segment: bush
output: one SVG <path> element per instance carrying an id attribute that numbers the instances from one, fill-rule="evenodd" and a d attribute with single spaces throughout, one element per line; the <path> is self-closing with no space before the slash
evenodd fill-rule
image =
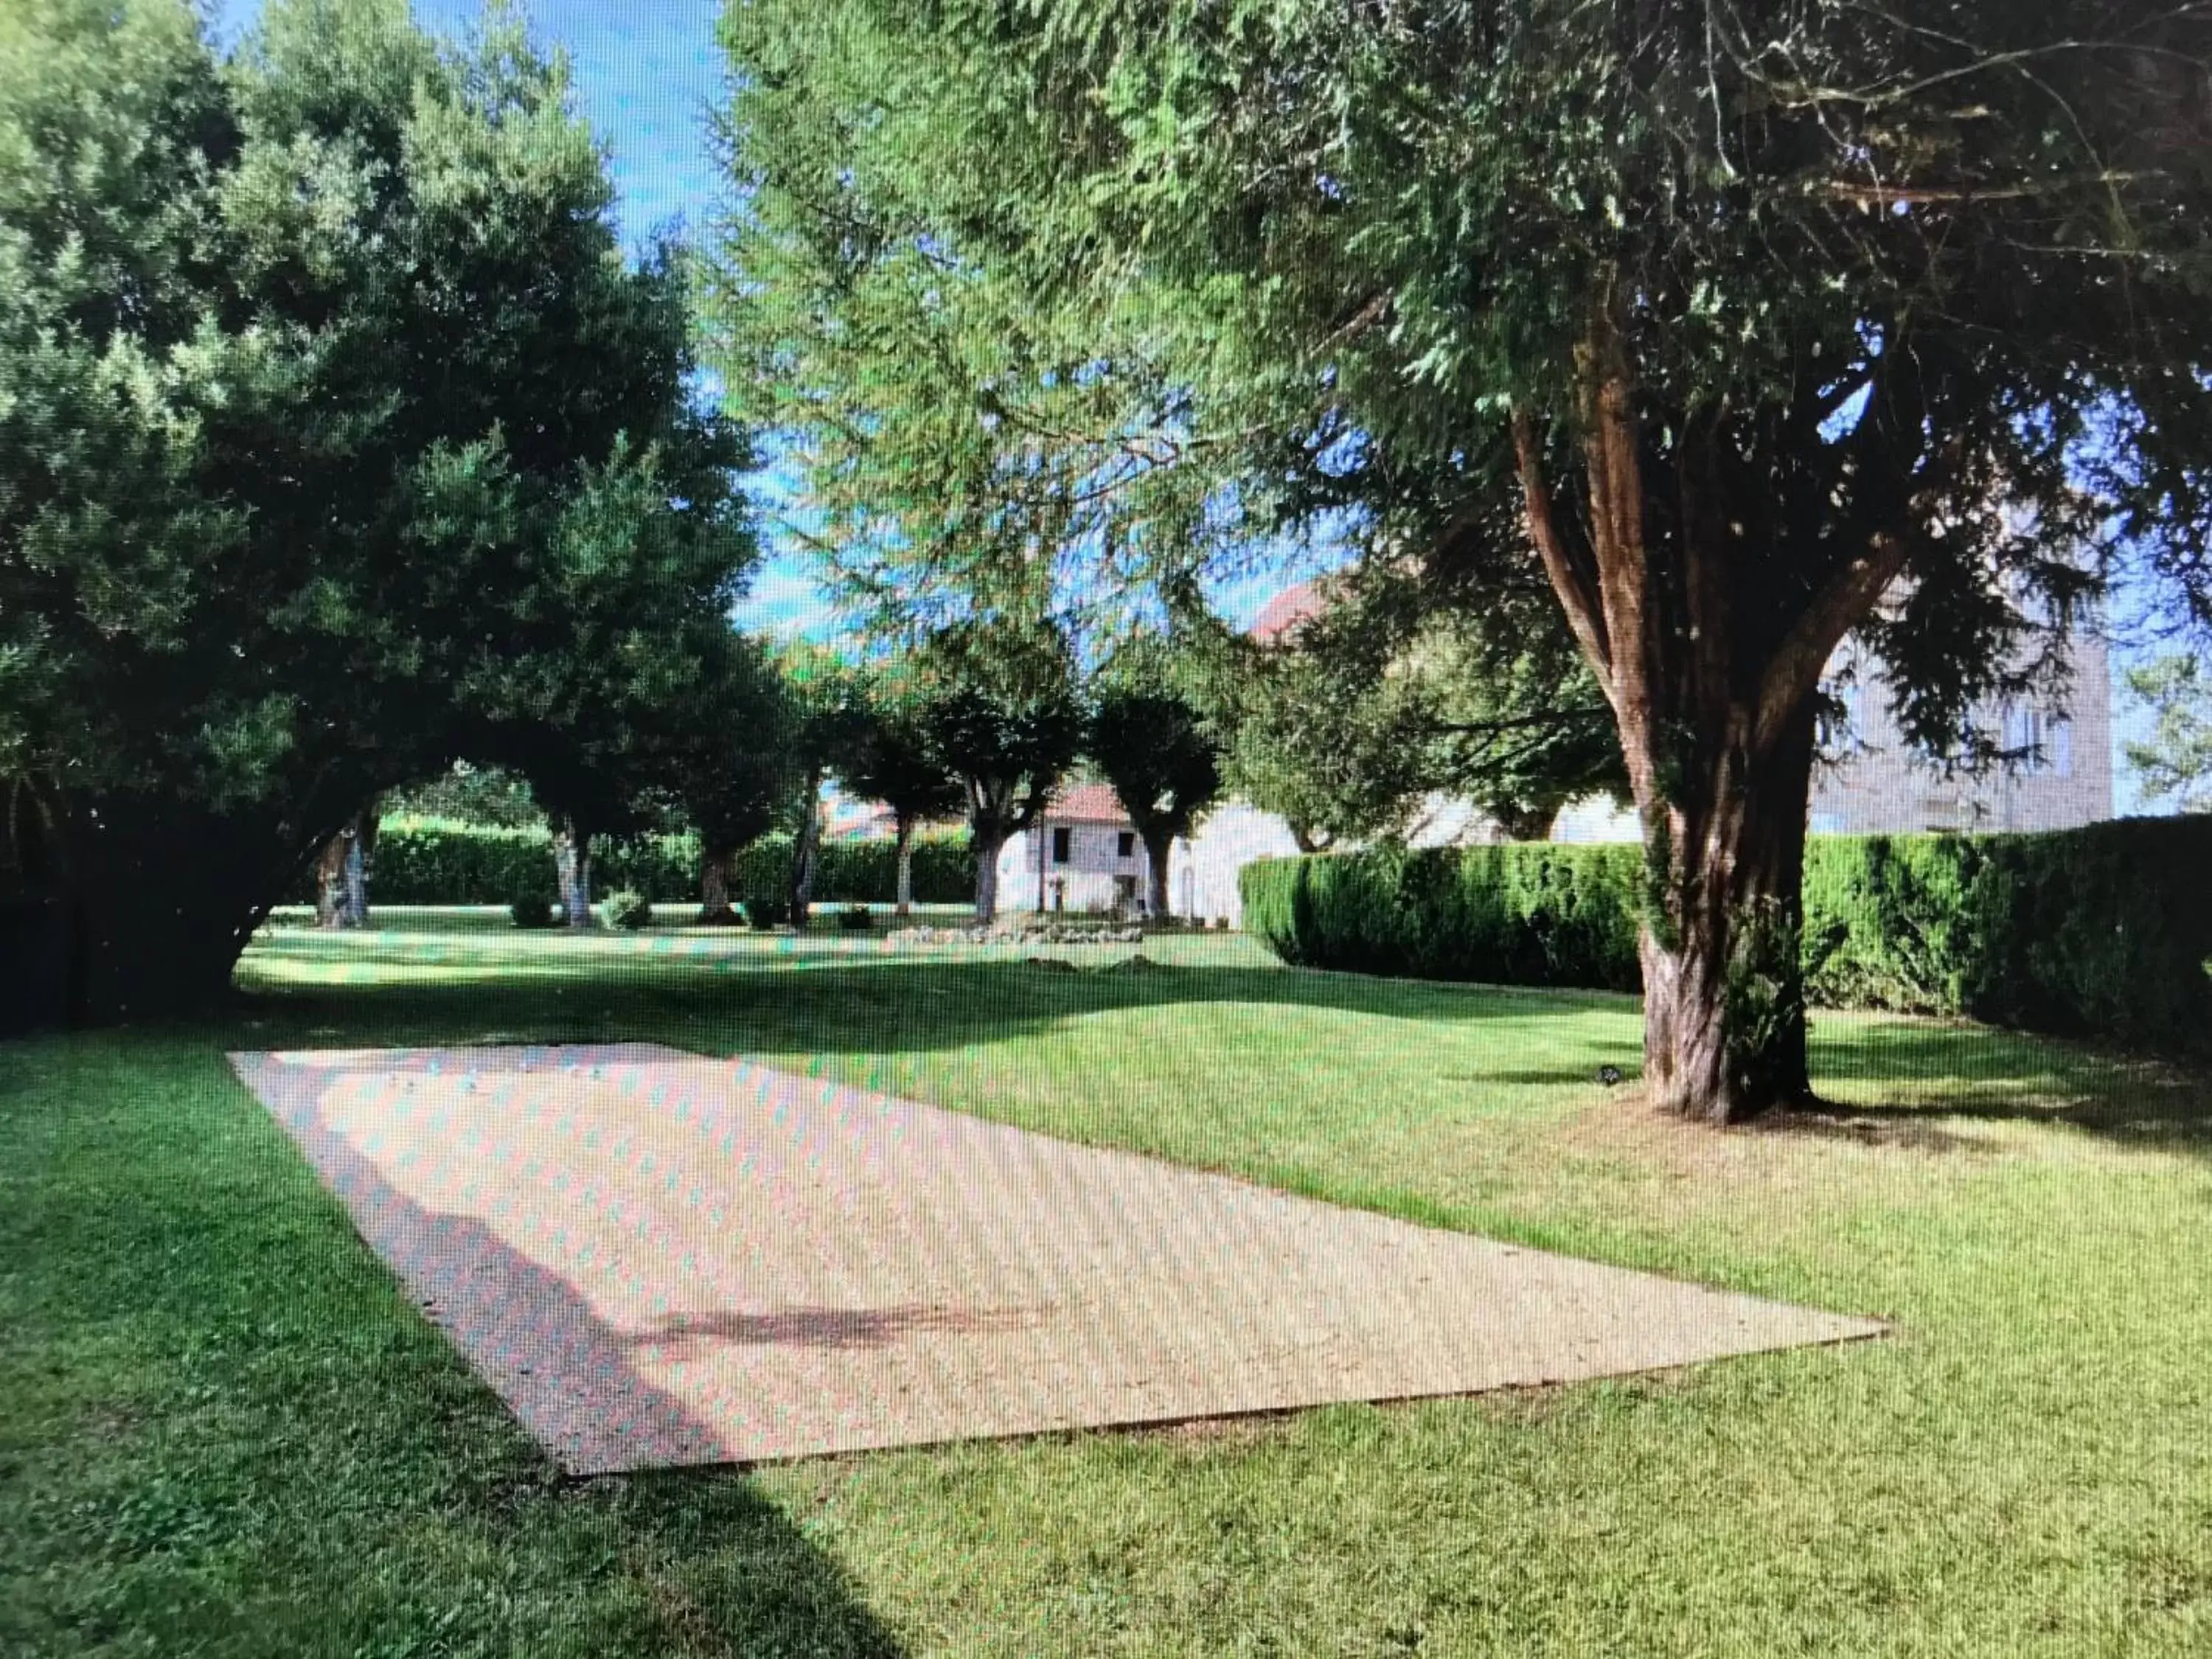
<path id="1" fill-rule="evenodd" d="M 613 927 L 630 931 L 638 931 L 650 926 L 653 919 L 653 906 L 643 896 L 632 890 L 624 889 L 612 893 L 605 902 L 607 920 Z"/>
<path id="2" fill-rule="evenodd" d="M 1292 964 L 1432 979 L 1632 990 L 1639 986 L 1636 920 L 1641 857 L 1636 848 L 1585 848 L 1539 844 L 1369 853 L 1258 861 L 1240 873 L 1245 929 Z"/>
<path id="3" fill-rule="evenodd" d="M 394 815 L 381 820 L 375 854 L 375 901 L 384 904 L 492 904 L 511 900 L 533 884 L 551 890 L 553 854 L 545 828 L 509 829 Z M 652 902 L 675 903 L 697 900 L 700 852 L 696 837 L 685 833 L 595 843 L 592 863 L 597 883 L 638 892 Z M 829 842 L 820 848 L 815 891 L 825 902 L 892 902 L 896 896 L 896 856 L 892 843 Z M 960 902 L 972 896 L 975 866 L 964 833 L 939 833 L 917 837 L 914 846 L 915 897 L 921 902 Z M 739 890 L 769 890 L 787 883 L 792 858 L 791 837 L 780 834 L 760 841 L 740 855 L 732 884 Z M 313 902 L 312 873 L 295 896 L 295 902 Z"/>
<path id="4" fill-rule="evenodd" d="M 850 931 L 867 931 L 873 927 L 873 913 L 864 904 L 853 904 L 844 907 L 836 914 L 839 927 Z"/>
<path id="5" fill-rule="evenodd" d="M 549 895 L 533 892 L 517 896 L 509 904 L 509 914 L 514 925 L 518 928 L 531 929 L 549 928 L 554 925 L 556 911 L 555 900 Z"/>
<path id="6" fill-rule="evenodd" d="M 2059 1035 L 2106 1035 L 2137 1048 L 2178 1052 L 2212 1048 L 2212 817 L 2123 821 L 2045 835 L 1815 837 L 1808 844 L 1803 933 L 1808 999 L 1817 1005 L 1951 1015 Z M 1246 929 L 1290 963 L 1413 977 L 1628 990 L 1639 988 L 1637 940 L 1641 851 L 1636 848 L 1525 845 L 1411 852 L 1387 850 L 1255 862 L 1241 873 Z"/>
<path id="7" fill-rule="evenodd" d="M 757 894 L 745 898 L 742 906 L 748 925 L 757 931 L 768 931 L 783 924 L 788 920 L 790 913 L 787 899 L 780 895 Z"/>

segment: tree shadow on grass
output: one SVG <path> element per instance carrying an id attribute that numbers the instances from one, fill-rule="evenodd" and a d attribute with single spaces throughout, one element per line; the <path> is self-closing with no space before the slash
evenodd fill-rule
<path id="1" fill-rule="evenodd" d="M 1815 1085 L 1835 1095 L 1811 1111 L 1776 1114 L 1771 1127 L 1780 1130 L 1926 1146 L 1932 1150 L 1986 1150 L 1986 1142 L 1942 1129 L 1942 1121 L 2063 1125 L 2118 1144 L 2212 1155 L 2212 1076 L 2185 1062 L 2130 1055 L 2077 1042 L 2037 1036 L 1953 1021 L 1919 1021 L 1894 1018 L 1859 1021 L 1816 1049 Z"/>
<path id="2" fill-rule="evenodd" d="M 1232 965 L 1152 965 L 1133 971 L 1116 962 L 1048 972 L 1023 960 L 915 954 L 832 957 L 801 973 L 750 959 L 648 955 L 566 958 L 550 953 L 530 962 L 497 963 L 493 974 L 465 958 L 403 963 L 401 976 L 381 974 L 375 957 L 360 956 L 359 972 L 338 984 L 261 982 L 240 1001 L 240 1012 L 266 1022 L 257 1048 L 307 1035 L 384 1045 L 462 1041 L 471 1030 L 510 1034 L 515 1040 L 571 1041 L 641 1037 L 688 1048 L 708 1042 L 739 1052 L 921 1053 L 1022 1039 L 1084 1015 L 1138 1009 L 1236 1005 L 1354 1013 L 1424 1023 L 1564 1018 L 1594 1012 L 1633 1012 L 1633 1000 L 1591 991 L 1550 994 Z M 283 957 L 264 958 L 281 972 Z"/>

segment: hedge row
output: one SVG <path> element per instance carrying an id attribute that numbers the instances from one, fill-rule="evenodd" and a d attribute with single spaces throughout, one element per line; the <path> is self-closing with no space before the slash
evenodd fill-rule
<path id="1" fill-rule="evenodd" d="M 2212 817 L 2127 820 L 2045 835 L 1814 837 L 1808 846 L 1804 934 L 1808 998 L 1819 1005 L 1959 1016 L 2059 1035 L 2100 1035 L 2151 1049 L 2201 1050 L 2212 1046 Z M 1536 844 L 1261 860 L 1241 873 L 1245 928 L 1290 963 L 1401 976 L 1632 991 L 1640 984 L 1637 946 L 1641 849 Z"/>
<path id="2" fill-rule="evenodd" d="M 371 904 L 503 904 L 533 889 L 550 896 L 556 882 L 550 839 L 545 830 L 505 829 L 432 819 L 386 819 L 378 828 L 370 889 Z M 699 852 L 695 837 L 683 835 L 640 838 L 595 847 L 592 862 L 593 888 L 601 894 L 628 888 L 658 903 L 696 902 L 700 894 Z M 896 896 L 896 851 L 890 842 L 826 842 L 821 848 L 814 894 L 822 902 L 892 902 Z M 975 861 L 964 836 L 936 834 L 917 837 L 913 851 L 914 895 L 918 902 L 963 903 L 974 897 Z M 732 896 L 782 891 L 788 881 L 793 842 L 787 835 L 767 837 L 741 854 Z M 313 902 L 312 883 L 300 901 Z"/>

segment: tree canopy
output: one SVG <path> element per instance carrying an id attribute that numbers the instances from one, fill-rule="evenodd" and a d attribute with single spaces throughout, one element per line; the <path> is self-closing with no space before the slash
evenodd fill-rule
<path id="1" fill-rule="evenodd" d="M 1172 842 L 1186 836 L 1221 793 L 1223 751 L 1217 722 L 1202 705 L 1203 694 L 1190 688 L 1204 678 L 1202 663 L 1189 642 L 1155 635 L 1127 641 L 1096 677 L 1090 695 L 1083 741 L 1085 755 L 1112 786 L 1147 852 L 1150 879 L 1149 904 L 1155 916 L 1170 911 L 1168 867 Z"/>
<path id="2" fill-rule="evenodd" d="M 684 281 L 672 251 L 628 263 L 617 242 L 603 151 L 574 109 L 566 70 L 496 7 L 471 45 L 442 43 L 415 27 L 402 0 L 274 0 L 229 60 L 219 61 L 185 0 L 35 0 L 0 12 L 0 769 L 14 798 L 3 878 L 15 891 L 64 901 L 82 921 L 83 1007 L 112 1012 L 219 989 L 250 932 L 317 848 L 378 788 L 441 772 L 459 752 L 553 776 L 553 728 L 587 740 L 601 712 L 677 695 L 692 680 L 754 554 L 732 474 L 745 451 L 732 425 L 693 406 Z"/>
<path id="3" fill-rule="evenodd" d="M 1805 812 L 1824 665 L 1851 632 L 1883 665 L 1905 732 L 1934 751 L 1976 757 L 1975 714 L 2055 653 L 2022 648 L 2036 629 L 2074 626 L 2118 561 L 2132 556 L 2206 619 L 2211 447 L 2212 15 L 2149 0 L 1915 1 L 1790 0 L 1725 9 L 1606 0 L 1458 0 L 1404 9 L 1305 0 L 842 1 L 758 0 L 731 13 L 740 123 L 847 159 L 858 247 L 899 249 L 1048 335 L 1096 343 L 1073 368 L 1048 360 L 926 409 L 881 403 L 854 432 L 948 458 L 1006 424 L 1052 425 L 1076 386 L 1094 406 L 1088 438 L 1195 476 L 1180 499 L 1232 504 L 1248 525 L 1333 526 L 1376 561 L 1424 575 L 1476 621 L 1538 579 L 1548 589 L 1607 704 L 1651 866 L 1644 947 L 1647 1090 L 1668 1109 L 1720 1120 L 1808 1091 L 1796 946 Z M 1164 585 L 1188 584 L 1218 538 L 1100 534 L 1085 545 L 1143 549 Z M 765 223 L 805 184 L 757 168 Z M 907 542 L 901 556 L 951 570 L 960 560 Z M 1142 491 L 1098 496 L 1141 523 Z"/>
<path id="4" fill-rule="evenodd" d="M 2167 654 L 2128 670 L 2125 681 L 2130 693 L 2152 716 L 2152 727 L 2146 740 L 2130 740 L 2123 746 L 2125 760 L 2139 778 L 2144 799 L 2154 803 L 2171 802 L 2179 811 L 2195 812 L 2212 810 L 2212 677 L 2206 674 L 2202 658 L 2193 652 Z"/>
<path id="5" fill-rule="evenodd" d="M 938 763 L 960 786 L 977 864 L 976 920 L 988 924 L 996 915 L 998 860 L 1005 842 L 1035 823 L 1077 756 L 1083 733 L 1082 713 L 1075 691 L 1074 666 L 1065 639 L 1055 631 L 1002 617 L 971 617 L 927 637 L 918 652 L 923 731 Z"/>

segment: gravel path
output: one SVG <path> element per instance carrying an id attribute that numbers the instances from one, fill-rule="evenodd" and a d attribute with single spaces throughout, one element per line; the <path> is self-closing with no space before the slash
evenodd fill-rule
<path id="1" fill-rule="evenodd" d="M 291 1133 L 369 1242 L 534 1436 L 572 1473 L 770 1459 L 1055 1430 L 1180 1420 L 1345 1401 L 1453 1395 L 1670 1367 L 1723 1356 L 1878 1334 L 1879 1323 L 1759 1300 L 1323 1204 L 1127 1153 L 1096 1150 L 885 1096 L 647 1045 L 234 1054 L 235 1069 Z"/>

